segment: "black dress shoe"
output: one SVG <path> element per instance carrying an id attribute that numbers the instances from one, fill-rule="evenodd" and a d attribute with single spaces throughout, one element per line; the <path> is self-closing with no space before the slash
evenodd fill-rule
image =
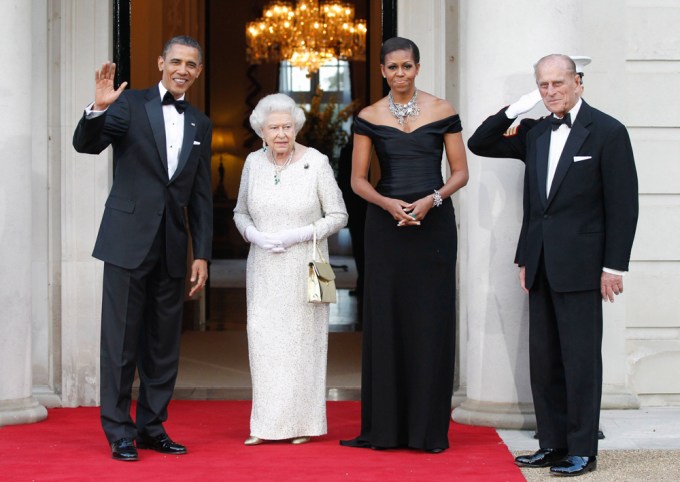
<path id="1" fill-rule="evenodd" d="M 594 456 L 585 457 L 581 456 L 568 455 L 560 462 L 551 467 L 550 472 L 552 475 L 565 476 L 578 476 L 596 470 L 597 462 L 596 457 Z"/>
<path id="2" fill-rule="evenodd" d="M 439 454 L 443 452 L 445 450 L 441 448 L 434 448 L 432 449 L 426 449 L 426 452 L 433 454 Z"/>
<path id="3" fill-rule="evenodd" d="M 116 460 L 127 461 L 138 461 L 138 453 L 133 441 L 131 438 L 121 438 L 111 444 L 112 458 Z"/>
<path id="4" fill-rule="evenodd" d="M 567 450 L 565 449 L 542 448 L 531 455 L 520 456 L 515 458 L 515 464 L 521 467 L 546 467 L 555 465 L 563 459 L 567 454 Z"/>
<path id="5" fill-rule="evenodd" d="M 179 455 L 188 453 L 186 447 L 171 440 L 167 434 L 164 433 L 155 437 L 151 437 L 146 435 L 141 435 L 137 437 L 137 447 L 140 449 L 150 449 L 161 453 Z"/>

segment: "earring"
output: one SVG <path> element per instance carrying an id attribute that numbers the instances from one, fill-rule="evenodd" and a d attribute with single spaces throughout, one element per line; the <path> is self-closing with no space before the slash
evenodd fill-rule
<path id="1" fill-rule="evenodd" d="M 266 153 L 267 149 L 267 145 L 265 139 L 264 141 L 264 137 L 262 140 L 263 144 L 262 151 Z"/>

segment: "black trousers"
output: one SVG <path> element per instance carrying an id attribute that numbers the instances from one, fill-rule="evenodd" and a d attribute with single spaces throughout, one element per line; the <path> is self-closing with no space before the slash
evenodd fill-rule
<path id="1" fill-rule="evenodd" d="M 538 429 L 538 436 L 541 448 L 567 448 L 570 455 L 593 456 L 597 454 L 599 421 L 602 387 L 602 359 L 601 352 L 603 325 L 601 294 L 599 290 L 572 292 L 556 292 L 552 290 L 547 278 L 543 261 L 541 261 L 535 282 L 530 291 L 530 354 L 531 384 Z"/>
<path id="2" fill-rule="evenodd" d="M 101 379 L 101 422 L 109 444 L 124 437 L 135 438 L 139 433 L 154 437 L 164 432 L 162 424 L 167 418 L 167 407 L 173 394 L 178 368 L 185 278 L 171 278 L 167 271 L 165 251 L 165 223 L 161 223 L 159 231 L 147 257 L 137 269 L 129 270 L 105 262 L 104 268 L 101 331 L 100 375 Z M 139 374 L 140 384 L 135 421 L 130 417 L 131 391 L 136 368 Z"/>

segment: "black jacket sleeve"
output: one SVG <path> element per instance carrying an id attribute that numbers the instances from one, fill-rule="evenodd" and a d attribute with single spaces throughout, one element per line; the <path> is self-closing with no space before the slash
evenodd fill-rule
<path id="1" fill-rule="evenodd" d="M 515 119 L 508 119 L 505 114 L 506 106 L 497 113 L 489 117 L 482 123 L 468 140 L 468 147 L 474 154 L 485 157 L 500 158 L 513 158 L 525 161 L 526 153 L 526 135 L 541 119 L 524 119 L 514 127 L 509 127 L 514 123 Z"/>

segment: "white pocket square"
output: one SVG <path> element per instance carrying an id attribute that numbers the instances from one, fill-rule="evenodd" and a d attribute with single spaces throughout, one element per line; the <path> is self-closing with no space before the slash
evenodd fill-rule
<path id="1" fill-rule="evenodd" d="M 193 145 L 199 145 L 202 144 L 198 141 L 193 141 Z"/>
<path id="2" fill-rule="evenodd" d="M 574 156 L 573 161 L 574 162 L 578 162 L 591 159 L 593 157 L 591 156 Z"/>

